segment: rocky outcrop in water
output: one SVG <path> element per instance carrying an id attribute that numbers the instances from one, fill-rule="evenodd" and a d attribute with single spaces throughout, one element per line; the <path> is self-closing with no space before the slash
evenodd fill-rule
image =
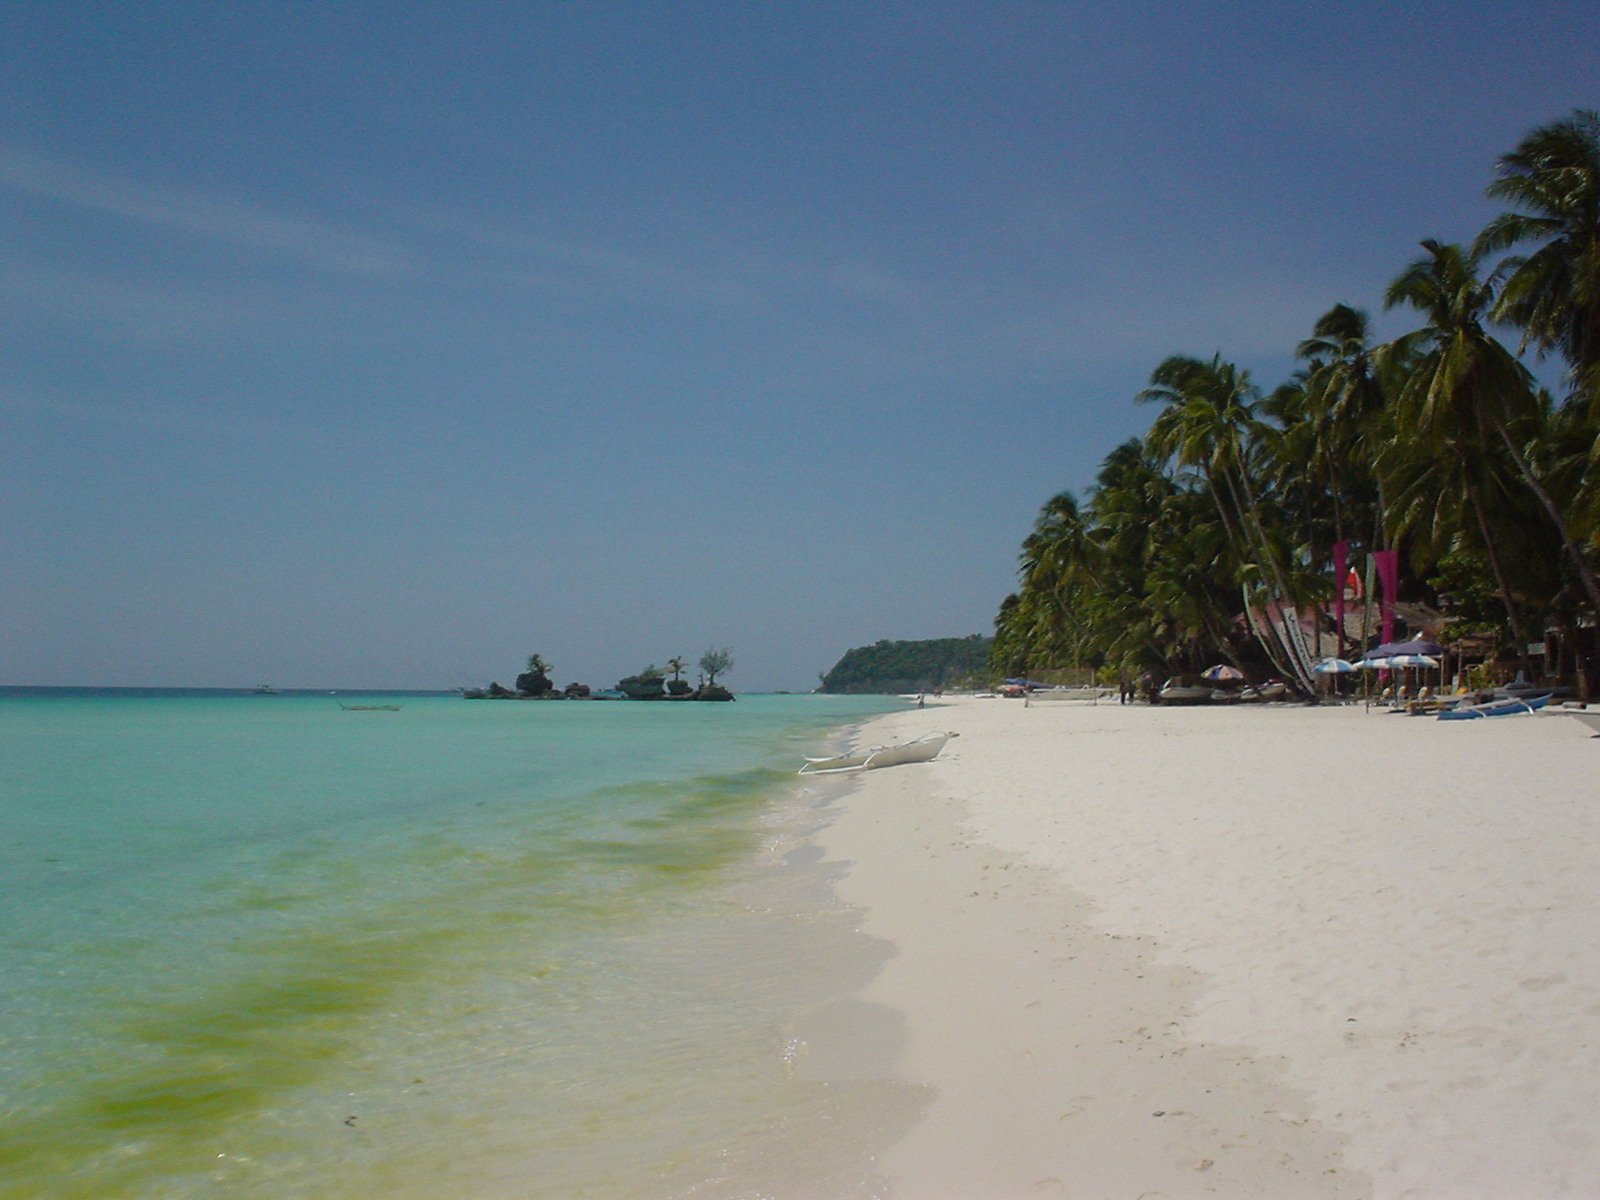
<path id="1" fill-rule="evenodd" d="M 662 676 L 649 672 L 645 672 L 638 675 L 627 677 L 618 682 L 617 689 L 624 693 L 629 699 L 640 700 L 660 700 L 666 697 L 666 687 Z"/>
<path id="2" fill-rule="evenodd" d="M 542 697 L 556 691 L 555 687 L 547 675 L 542 672 L 534 670 L 529 670 L 517 676 L 515 683 L 517 692 L 524 696 Z"/>

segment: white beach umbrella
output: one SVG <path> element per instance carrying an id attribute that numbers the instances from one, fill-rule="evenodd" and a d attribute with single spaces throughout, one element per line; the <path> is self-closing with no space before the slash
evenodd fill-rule
<path id="1" fill-rule="evenodd" d="M 1414 667 L 1437 668 L 1440 663 L 1434 658 L 1424 654 L 1405 654 L 1391 656 L 1386 661 L 1391 668 Z"/>

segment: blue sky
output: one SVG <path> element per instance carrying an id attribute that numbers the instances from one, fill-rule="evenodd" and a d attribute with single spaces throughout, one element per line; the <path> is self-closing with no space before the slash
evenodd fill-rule
<path id="1" fill-rule="evenodd" d="M 1083 489 L 1108 450 L 1149 423 L 1131 397 L 1168 353 L 1224 354 L 1271 387 L 1317 316 L 1339 300 L 1373 309 L 1422 236 L 1468 240 L 1493 211 L 1481 195 L 1496 159 L 1532 127 L 1599 102 L 1600 46 L 1592 4 L 632 4 L 5 3 L 0 27 L 0 683 L 446 687 L 508 678 L 538 649 L 560 677 L 604 685 L 651 662 L 731 645 L 734 687 L 806 689 L 849 645 L 987 631 L 1037 507 L 1059 488 Z"/>

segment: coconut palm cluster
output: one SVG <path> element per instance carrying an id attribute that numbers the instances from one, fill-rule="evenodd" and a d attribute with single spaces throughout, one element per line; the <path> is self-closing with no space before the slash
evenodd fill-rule
<path id="1" fill-rule="evenodd" d="M 1333 592 L 1347 585 L 1330 570 L 1335 545 L 1361 578 L 1376 551 L 1396 551 L 1401 593 L 1444 615 L 1445 637 L 1475 638 L 1525 666 L 1528 646 L 1555 630 L 1581 694 L 1595 687 L 1600 551 L 1600 116 L 1578 110 L 1533 132 L 1501 160 L 1486 193 L 1505 208 L 1469 244 L 1422 240 L 1420 254 L 1389 283 L 1382 304 L 1415 318 L 1415 329 L 1374 345 L 1366 312 L 1342 302 L 1328 309 L 1297 348 L 1298 371 L 1268 392 L 1225 359 L 1174 356 L 1160 363 L 1135 399 L 1157 408 L 1147 435 L 1112 449 L 1083 500 L 1066 491 L 1047 500 L 1021 549 L 1020 587 L 999 608 L 991 667 L 1007 675 L 1045 666 L 1090 664 L 1125 674 L 1173 673 L 1223 659 L 1304 679 L 1304 646 L 1288 645 L 1282 613 L 1316 613 L 1325 624 Z M 1355 639 L 1346 627 L 1329 630 L 1341 647 Z"/>

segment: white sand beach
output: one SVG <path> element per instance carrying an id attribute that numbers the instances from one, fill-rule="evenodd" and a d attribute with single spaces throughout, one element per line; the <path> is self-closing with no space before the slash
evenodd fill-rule
<path id="1" fill-rule="evenodd" d="M 925 1119 L 876 1164 L 899 1200 L 1001 1200 L 1012 1197 L 1597 1197 L 1600 1185 L 1600 744 L 1580 722 L 1558 715 L 1453 723 L 1334 708 L 1153 709 L 960 699 L 871 721 L 859 740 L 878 744 L 945 728 L 960 733 L 936 762 L 868 772 L 838 786 L 823 848 L 848 868 L 839 888 L 869 934 L 893 942 L 896 953 L 859 999 L 903 1015 L 894 1077 L 935 1089 Z"/>

